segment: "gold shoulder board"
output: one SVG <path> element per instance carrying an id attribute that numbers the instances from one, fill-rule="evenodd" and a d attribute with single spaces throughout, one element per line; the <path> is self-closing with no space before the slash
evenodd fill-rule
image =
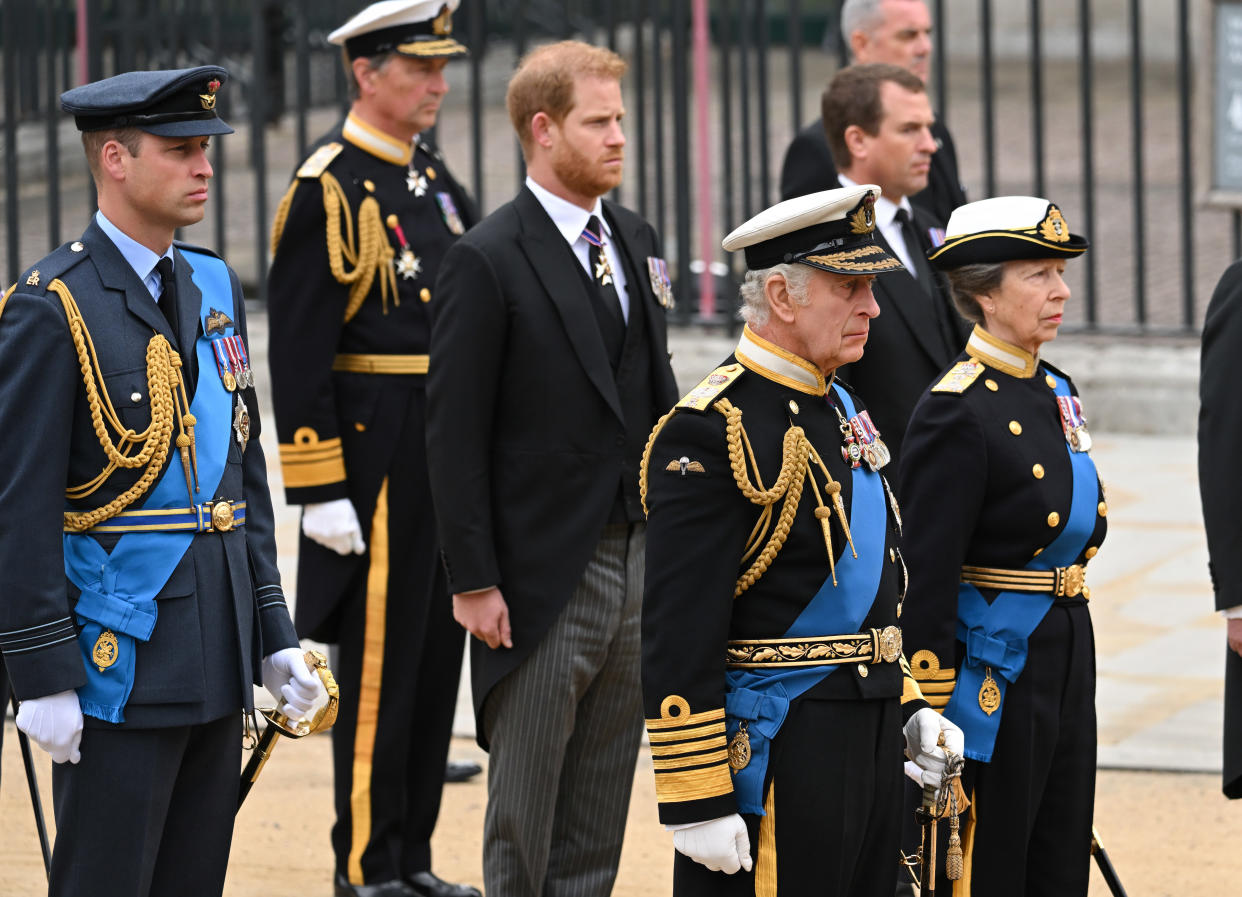
<path id="1" fill-rule="evenodd" d="M 303 163 L 296 173 L 296 177 L 300 179 L 305 178 L 315 179 L 319 178 L 335 158 L 343 149 L 343 144 L 336 142 L 331 142 L 319 148 L 309 157 Z"/>
<path id="2" fill-rule="evenodd" d="M 936 385 L 932 387 L 931 392 L 936 393 L 962 393 L 973 384 L 983 371 L 985 365 L 974 359 L 970 359 L 955 364 Z"/>
<path id="3" fill-rule="evenodd" d="M 707 410 L 718 396 L 728 388 L 744 371 L 743 365 L 735 363 L 718 367 L 702 380 L 699 384 L 677 403 L 676 407 L 701 411 Z"/>

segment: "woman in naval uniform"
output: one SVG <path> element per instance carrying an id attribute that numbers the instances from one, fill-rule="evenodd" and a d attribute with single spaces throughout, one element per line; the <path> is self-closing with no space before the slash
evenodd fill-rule
<path id="1" fill-rule="evenodd" d="M 944 243 L 929 253 L 930 262 L 947 273 L 955 304 L 975 327 L 961 356 L 921 399 L 909 422 L 901 484 L 910 584 L 902 624 L 912 671 L 928 701 L 965 731 L 965 784 L 973 803 L 961 835 L 964 869 L 953 895 L 1086 895 L 1096 762 L 1095 669 L 1093 635 L 1083 571 L 1104 540 L 1107 508 L 1094 465 L 1081 405 L 1069 378 L 1038 357 L 1043 344 L 1055 338 L 1070 292 L 1062 277 L 1067 260 L 1083 254 L 1089 243 L 1071 231 L 1057 205 L 1036 197 L 1000 197 L 960 206 L 950 217 Z"/>

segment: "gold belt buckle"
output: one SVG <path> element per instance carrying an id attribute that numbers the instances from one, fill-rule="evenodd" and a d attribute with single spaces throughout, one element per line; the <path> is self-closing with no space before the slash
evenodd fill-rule
<path id="1" fill-rule="evenodd" d="M 222 532 L 227 532 L 234 528 L 234 510 L 233 503 L 228 501 L 218 501 L 210 504 L 210 517 L 213 531 Z"/>
<path id="2" fill-rule="evenodd" d="M 1075 597 L 1083 591 L 1085 576 L 1085 571 L 1082 565 L 1075 564 L 1068 567 L 1057 569 L 1057 581 L 1056 594 L 1060 596 Z"/>
<path id="3" fill-rule="evenodd" d="M 873 659 L 871 663 L 876 663 L 880 660 L 891 663 L 897 660 L 902 652 L 902 633 L 899 627 L 891 625 L 876 632 L 877 652 L 877 657 Z"/>

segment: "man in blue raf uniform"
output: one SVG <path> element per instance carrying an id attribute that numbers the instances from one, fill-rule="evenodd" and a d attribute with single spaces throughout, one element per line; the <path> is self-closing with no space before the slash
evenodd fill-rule
<path id="1" fill-rule="evenodd" d="M 222 260 L 205 250 L 173 242 L 174 230 L 202 220 L 212 170 L 206 155 L 209 137 L 232 131 L 214 112 L 225 69 L 206 66 L 188 70 L 127 73 L 65 92 L 61 106 L 76 117 L 97 190 L 99 211 L 79 241 L 64 245 L 25 271 L 0 304 L 0 427 L 11 436 L 0 443 L 4 505 L 15 510 L 0 523 L 0 562 L 7 575 L 0 607 L 0 643 L 20 704 L 17 725 L 52 755 L 57 834 L 50 879 L 51 895 L 221 894 L 236 807 L 244 713 L 253 717 L 252 684 L 262 680 L 289 716 L 303 717 L 319 689 L 304 665 L 280 586 L 256 400 L 246 352 L 245 311 L 238 279 Z"/>
<path id="2" fill-rule="evenodd" d="M 903 726 L 907 751 L 931 785 L 939 785 L 946 756 L 937 739 L 960 754 L 962 733 L 927 706 L 905 663 L 898 624 L 906 583 L 899 510 L 881 471 L 889 456 L 859 398 L 833 380 L 836 367 L 860 359 L 877 306 L 870 287 L 874 276 L 902 265 L 874 241 L 876 186 L 860 184 L 778 203 L 737 229 L 722 244 L 729 251 L 745 249 L 748 272 L 742 288 L 744 330 L 735 352 L 658 423 L 644 455 L 641 480 L 648 510 L 648 558 L 643 611 L 643 691 L 661 821 L 675 833 L 674 895 L 738 895 L 821 892 L 855 896 L 892 897 L 899 845 Z"/>
<path id="3" fill-rule="evenodd" d="M 444 67 L 467 49 L 453 38 L 451 14 L 458 0 L 386 0 L 367 7 L 328 37 L 342 47 L 355 96 L 346 120 L 322 138 L 299 168 L 275 218 L 269 283 L 270 353 L 274 402 L 287 501 L 303 505 L 298 574 L 297 626 L 299 634 L 339 645 L 340 716 L 333 731 L 336 821 L 332 832 L 337 894 L 471 897 L 477 889 L 442 881 L 431 872 L 430 842 L 440 805 L 464 640 L 452 617 L 429 490 L 424 447 L 425 387 L 434 284 L 443 254 L 473 222 L 470 204 L 438 153 L 421 136 L 433 126 L 448 88 Z"/>

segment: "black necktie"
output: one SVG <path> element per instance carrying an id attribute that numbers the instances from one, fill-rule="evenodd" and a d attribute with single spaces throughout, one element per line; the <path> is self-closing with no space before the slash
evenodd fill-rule
<path id="1" fill-rule="evenodd" d="M 161 257 L 157 263 L 156 269 L 160 276 L 162 284 L 162 292 L 157 301 L 159 308 L 168 322 L 173 333 L 179 340 L 179 331 L 176 286 L 172 268 L 172 260 L 167 257 Z"/>
<path id="2" fill-rule="evenodd" d="M 935 285 L 931 268 L 927 261 L 913 221 L 909 213 L 903 208 L 898 207 L 895 217 L 899 224 L 906 247 L 907 252 L 914 266 L 914 270 L 910 272 L 929 295 L 934 295 Z"/>
<path id="3" fill-rule="evenodd" d="M 624 341 L 626 325 L 615 282 L 615 276 L 603 247 L 603 233 L 601 223 L 597 217 L 592 214 L 581 236 L 588 242 L 588 257 L 591 279 L 603 313 L 600 319 L 602 334 L 615 368 L 619 360 Z"/>

